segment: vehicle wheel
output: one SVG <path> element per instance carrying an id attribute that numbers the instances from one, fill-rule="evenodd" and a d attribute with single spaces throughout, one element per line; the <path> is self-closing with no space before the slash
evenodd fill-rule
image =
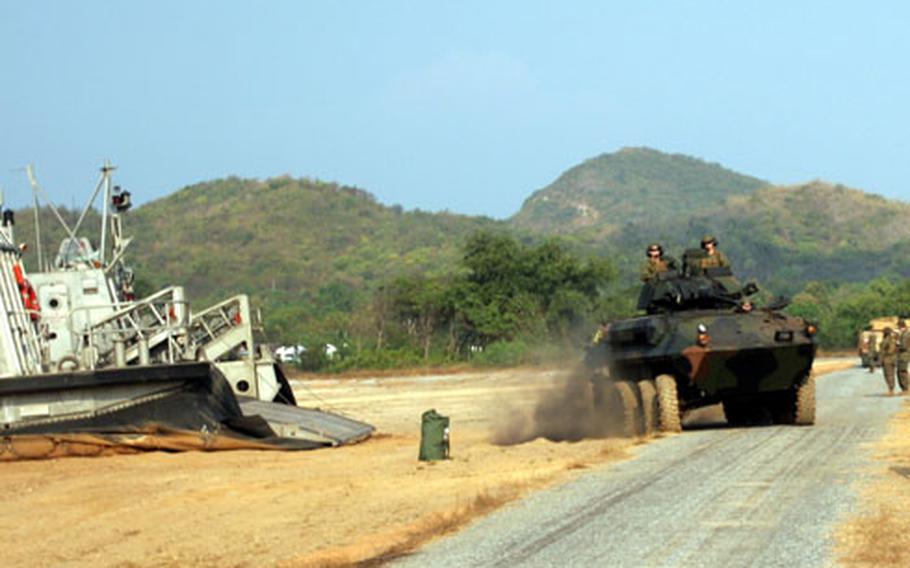
<path id="1" fill-rule="evenodd" d="M 771 415 L 772 424 L 794 424 L 796 413 L 796 391 L 786 391 L 776 394 L 770 398 L 766 406 Z"/>
<path id="2" fill-rule="evenodd" d="M 679 407 L 677 387 L 675 379 L 670 375 L 660 375 L 655 379 L 658 402 L 658 426 L 660 431 L 667 432 L 679 432 L 682 430 L 681 425 L 681 417 Z"/>
<path id="3" fill-rule="evenodd" d="M 617 417 L 617 426 L 619 430 L 619 434 L 624 437 L 633 437 L 637 435 L 639 430 L 638 425 L 639 424 L 640 408 L 632 383 L 628 381 L 618 381 L 611 384 L 611 393 L 613 401 L 612 407 Z"/>
<path id="4" fill-rule="evenodd" d="M 797 389 L 795 399 L 795 419 L 793 423 L 799 425 L 811 425 L 815 424 L 816 404 L 815 376 L 809 376 L 803 384 Z"/>
<path id="5" fill-rule="evenodd" d="M 643 420 L 643 432 L 646 434 L 659 431 L 659 405 L 656 387 L 654 381 L 639 381 L 638 386 L 641 397 L 642 412 Z"/>

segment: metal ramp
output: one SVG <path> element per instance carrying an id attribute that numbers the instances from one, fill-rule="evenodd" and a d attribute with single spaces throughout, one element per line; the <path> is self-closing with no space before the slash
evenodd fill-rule
<path id="1" fill-rule="evenodd" d="M 356 443 L 370 437 L 375 430 L 373 426 L 341 415 L 313 408 L 306 408 L 252 399 L 238 398 L 242 412 L 246 416 L 258 415 L 267 421 L 270 427 L 281 437 L 303 439 L 318 442 L 329 443 L 334 446 Z"/>
<path id="2" fill-rule="evenodd" d="M 248 351 L 253 348 L 253 334 L 248 295 L 237 295 L 197 313 L 192 314 L 189 324 L 189 337 L 192 344 L 196 346 L 197 354 L 210 361 L 217 361 L 241 346 L 245 343 Z"/>
<path id="3" fill-rule="evenodd" d="M 283 401 L 294 403 L 294 399 L 289 386 L 284 387 L 276 363 L 265 345 L 258 344 L 254 336 L 254 324 L 248 295 L 241 294 L 227 299 L 204 310 L 192 314 L 188 326 L 188 351 L 194 353 L 196 359 L 212 361 L 225 376 L 238 396 L 267 400 L 274 400 L 284 390 Z"/>
<path id="4" fill-rule="evenodd" d="M 172 363 L 188 359 L 185 355 L 185 337 L 188 318 L 188 306 L 182 287 L 173 286 L 130 304 L 91 325 L 82 334 L 81 351 L 96 354 L 90 367 L 111 365 L 120 367 L 133 364 L 147 365 L 152 361 Z"/>

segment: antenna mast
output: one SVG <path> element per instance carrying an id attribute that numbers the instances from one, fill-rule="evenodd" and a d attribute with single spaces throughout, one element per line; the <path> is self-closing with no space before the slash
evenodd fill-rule
<path id="1" fill-rule="evenodd" d="M 39 271 L 42 270 L 48 270 L 44 263 L 43 256 L 43 249 L 41 239 L 40 219 L 39 208 L 40 207 L 37 194 L 33 190 L 33 204 L 36 236 L 37 262 Z"/>
<path id="2" fill-rule="evenodd" d="M 102 213 L 100 246 L 99 250 L 100 254 L 100 261 L 102 266 L 106 266 L 105 259 L 106 261 L 106 246 L 107 224 L 109 213 L 109 203 L 112 197 L 111 186 L 111 174 L 116 168 L 110 164 L 110 160 L 105 160 L 104 166 L 101 168 L 102 174 L 102 181 L 104 188 L 103 206 Z"/>

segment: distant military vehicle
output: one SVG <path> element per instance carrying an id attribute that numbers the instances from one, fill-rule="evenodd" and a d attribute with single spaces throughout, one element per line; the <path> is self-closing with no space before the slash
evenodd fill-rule
<path id="1" fill-rule="evenodd" d="M 623 410 L 622 425 L 627 434 L 648 430 L 679 431 L 685 411 L 722 402 L 727 421 L 733 425 L 768 423 L 813 425 L 815 418 L 815 382 L 810 373 L 817 347 L 815 325 L 800 318 L 787 316 L 780 311 L 788 304 L 783 298 L 759 309 L 749 300 L 759 289 L 752 283 L 742 287 L 727 267 L 699 269 L 703 252 L 694 248 L 685 253 L 681 270 L 666 271 L 644 286 L 638 303 L 645 316 L 610 323 L 601 328 L 587 353 L 586 364 L 592 372 L 596 402 L 612 399 Z"/>

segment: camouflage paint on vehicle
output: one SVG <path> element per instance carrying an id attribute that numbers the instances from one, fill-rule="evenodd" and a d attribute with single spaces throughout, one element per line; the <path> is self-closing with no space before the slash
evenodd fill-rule
<path id="1" fill-rule="evenodd" d="M 745 314 L 727 308 L 657 314 L 613 323 L 603 327 L 598 347 L 590 352 L 589 365 L 608 368 L 610 377 L 625 380 L 651 379 L 664 373 L 677 377 L 680 405 L 685 409 L 716 403 L 725 398 L 791 389 L 809 375 L 816 350 L 815 338 L 807 333 L 807 325 L 801 318 L 791 318 L 774 311 L 760 309 Z M 704 346 L 698 344 L 699 326 L 707 330 L 708 340 Z"/>
<path id="2" fill-rule="evenodd" d="M 650 315 L 610 323 L 599 330 L 586 360 L 596 376 L 608 375 L 612 381 L 648 382 L 662 375 L 672 376 L 676 382 L 679 410 L 683 411 L 721 402 L 731 405 L 765 404 L 775 407 L 786 406 L 795 400 L 797 390 L 808 381 L 817 348 L 815 325 L 802 319 L 783 314 L 784 300 L 762 308 L 753 307 L 749 298 L 758 289 L 753 283 L 741 287 L 727 267 L 700 271 L 691 269 L 697 262 L 697 252 L 690 251 L 686 254 L 682 272 L 663 273 L 660 278 L 646 284 L 638 306 Z"/>

